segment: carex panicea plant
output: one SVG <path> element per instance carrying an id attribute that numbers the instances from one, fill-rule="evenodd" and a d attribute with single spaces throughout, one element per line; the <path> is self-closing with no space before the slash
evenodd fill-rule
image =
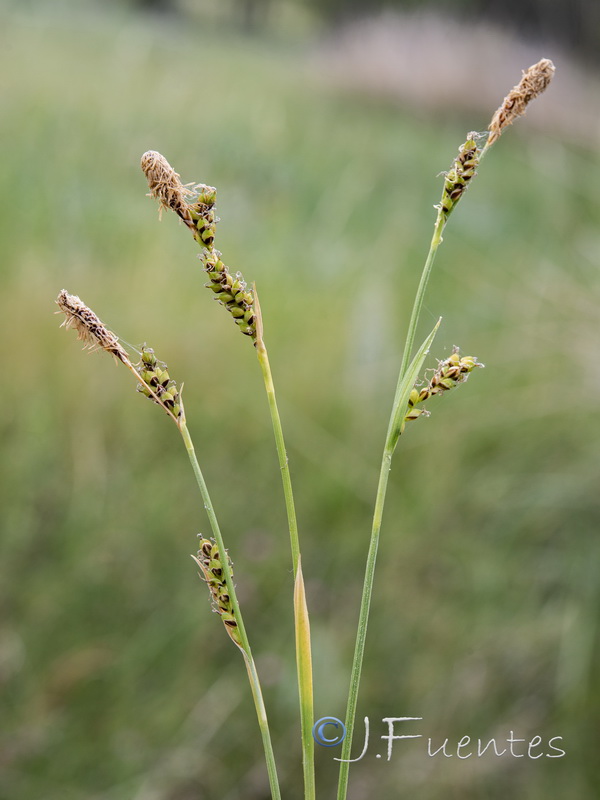
<path id="1" fill-rule="evenodd" d="M 155 151 L 148 151 L 141 157 L 141 167 L 147 179 L 151 195 L 158 200 L 161 208 L 170 208 L 184 221 L 201 249 L 201 259 L 208 281 L 205 285 L 231 315 L 243 334 L 251 338 L 255 347 L 263 378 L 269 406 L 282 480 L 289 530 L 293 569 L 295 578 L 294 611 L 296 642 L 296 659 L 299 691 L 304 778 L 307 800 L 315 798 L 313 719 L 313 693 L 309 619 L 306 605 L 296 513 L 288 461 L 272 375 L 264 335 L 262 316 L 256 288 L 249 289 L 241 273 L 232 274 L 215 245 L 217 219 L 215 213 L 216 188 L 200 184 L 183 186 L 179 176 L 163 155 Z"/>
<path id="2" fill-rule="evenodd" d="M 281 798 L 267 716 L 258 675 L 236 595 L 231 560 L 225 547 L 216 515 L 186 422 L 180 386 L 170 377 L 166 363 L 158 360 L 153 350 L 145 345 L 140 349 L 138 361 L 134 362 L 118 337 L 105 326 L 94 312 L 77 297 L 62 289 L 56 301 L 65 318 L 63 326 L 75 328 L 86 347 L 93 350 L 103 350 L 111 354 L 133 374 L 137 381 L 137 389 L 162 408 L 175 423 L 182 437 L 198 486 L 214 539 L 200 538 L 198 555 L 194 557 L 208 586 L 213 605 L 223 621 L 226 631 L 242 653 L 247 669 L 262 738 L 272 797 Z"/>
<path id="3" fill-rule="evenodd" d="M 355 719 L 379 541 L 392 458 L 400 437 L 405 433 L 407 424 L 430 414 L 435 399 L 465 382 L 473 371 L 483 366 L 474 356 L 462 356 L 457 348 L 434 368 L 422 374 L 424 362 L 435 337 L 440 320 L 415 351 L 415 342 L 425 293 L 446 224 L 475 177 L 482 160 L 504 130 L 526 111 L 528 104 L 547 88 L 555 70 L 551 61 L 543 59 L 523 72 L 521 81 L 507 94 L 485 133 L 469 132 L 448 171 L 443 174 L 443 185 L 429 250 L 423 267 L 407 329 L 406 338 L 384 446 L 369 543 L 345 720 L 346 734 L 341 751 L 337 800 L 346 799 Z M 172 210 L 188 228 L 198 245 L 209 291 L 223 305 L 241 331 L 254 345 L 264 381 L 281 474 L 288 521 L 294 578 L 293 600 L 305 800 L 315 800 L 313 720 L 313 685 L 309 620 L 302 570 L 298 530 L 290 472 L 266 345 L 262 314 L 255 286 L 248 286 L 241 273 L 231 271 L 216 248 L 216 188 L 203 184 L 185 184 L 164 156 L 155 151 L 147 151 L 140 162 L 152 196 L 158 200 L 161 209 Z M 233 582 L 233 569 L 186 423 L 181 387 L 170 375 L 166 364 L 158 359 L 153 349 L 144 344 L 135 354 L 79 298 L 62 289 L 56 301 L 65 318 L 63 326 L 74 328 L 88 350 L 105 350 L 134 375 L 139 392 L 161 407 L 176 425 L 186 448 L 212 532 L 212 538 L 200 535 L 197 555 L 193 556 L 208 590 L 213 609 L 218 613 L 229 636 L 241 652 L 245 661 L 260 728 L 272 798 L 281 798 L 276 765 L 261 687 Z"/>

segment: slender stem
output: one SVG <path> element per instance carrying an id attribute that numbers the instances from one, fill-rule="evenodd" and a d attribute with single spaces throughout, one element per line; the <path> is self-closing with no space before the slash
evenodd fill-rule
<path id="1" fill-rule="evenodd" d="M 430 246 L 426 261 L 424 265 L 421 277 L 415 298 L 408 328 L 399 377 L 399 383 L 405 373 L 409 363 L 414 343 L 417 328 L 425 294 L 431 271 L 438 247 L 442 241 L 442 234 L 447 218 L 440 210 L 438 213 Z"/>
<path id="2" fill-rule="evenodd" d="M 256 346 L 258 358 L 263 376 L 269 407 L 282 479 L 286 510 L 287 514 L 293 565 L 294 578 L 297 574 L 300 555 L 299 537 L 291 479 L 282 426 L 277 404 L 273 380 L 267 350 L 263 340 L 259 340 Z"/>
<path id="3" fill-rule="evenodd" d="M 386 445 L 381 467 L 368 554 L 359 617 L 359 621 L 352 668 L 349 694 L 345 721 L 346 729 L 346 736 L 342 746 L 337 799 L 345 800 L 347 791 L 350 764 L 347 762 L 350 758 L 359 689 L 365 646 L 378 546 L 387 486 L 393 451 L 394 450 Z"/>
<path id="4" fill-rule="evenodd" d="M 345 800 L 347 792 L 350 765 L 347 761 L 350 757 L 362 667 L 363 662 L 379 540 L 389 475 L 395 444 L 392 440 L 394 416 L 401 389 L 402 381 L 409 365 L 419 319 L 428 282 L 437 250 L 442 240 L 442 233 L 447 217 L 439 210 L 429 250 L 423 269 L 414 302 L 406 338 L 395 397 L 383 453 L 378 485 L 360 609 L 358 627 L 351 676 L 345 723 L 346 733 L 342 748 L 337 800 Z"/>
<path id="5" fill-rule="evenodd" d="M 205 507 L 213 534 L 217 543 L 219 551 L 223 555 L 221 559 L 223 574 L 234 612 L 242 645 L 241 649 L 245 660 L 262 738 L 271 792 L 273 800 L 281 800 L 281 796 L 266 711 L 259 680 L 236 594 L 229 561 L 225 556 L 226 551 L 217 519 L 204 478 L 197 459 L 192 440 L 185 422 L 180 422 L 179 427 Z"/>
<path id="6" fill-rule="evenodd" d="M 299 537 L 291 479 L 282 426 L 277 404 L 274 385 L 267 351 L 261 331 L 256 343 L 257 354 L 263 376 L 269 407 L 282 480 L 289 530 L 294 577 L 302 583 L 302 592 L 304 591 L 302 573 L 299 573 L 300 557 Z M 299 617 L 298 610 L 295 604 L 296 662 L 299 678 L 298 683 L 300 710 L 305 800 L 315 800 L 314 741 L 312 737 L 313 705 L 312 680 L 302 680 L 301 675 L 312 674 L 312 666 L 310 662 L 310 649 L 307 656 L 308 661 L 304 663 L 298 642 L 299 630 L 303 623 Z M 311 637 L 308 628 L 305 635 Z"/>

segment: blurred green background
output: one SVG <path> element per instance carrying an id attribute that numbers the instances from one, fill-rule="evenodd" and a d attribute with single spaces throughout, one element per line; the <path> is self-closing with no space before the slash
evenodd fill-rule
<path id="1" fill-rule="evenodd" d="M 0 14 L 2 104 L 1 317 L 5 329 L 1 480 L 0 793 L 1 800 L 263 800 L 268 792 L 260 742 L 242 661 L 213 613 L 189 554 L 208 525 L 180 439 L 168 419 L 136 392 L 131 377 L 102 354 L 83 354 L 72 332 L 60 331 L 53 301 L 61 287 L 81 296 L 125 341 L 152 345 L 184 387 L 188 420 L 234 563 L 240 596 L 264 685 L 285 798 L 302 797 L 291 609 L 292 582 L 286 521 L 267 407 L 254 350 L 206 290 L 194 242 L 172 214 L 159 217 L 137 164 L 146 149 L 161 150 L 186 180 L 218 186 L 218 245 L 227 264 L 258 285 L 295 485 L 313 635 L 317 716 L 343 716 L 379 460 L 410 306 L 430 237 L 441 178 L 469 129 L 485 129 L 491 113 L 525 66 L 553 49 L 508 66 L 513 81 L 503 85 L 495 102 L 469 112 L 417 107 L 330 83 L 318 55 L 328 36 L 311 13 L 287 3 L 276 24 L 244 34 L 214 2 L 158 17 L 125 4 L 5 3 Z M 600 716 L 598 617 L 599 600 L 598 311 L 600 296 L 600 164 L 594 132 L 578 141 L 526 121 L 508 132 L 494 148 L 446 231 L 427 298 L 422 330 L 445 317 L 428 366 L 458 346 L 487 364 L 468 384 L 431 406 L 432 416 L 411 425 L 397 452 L 390 483 L 359 708 L 371 721 L 373 746 L 351 770 L 351 799 L 596 798 L 600 789 L 595 742 Z M 564 759 L 427 757 L 425 740 L 397 742 L 391 762 L 376 758 L 383 716 L 423 716 L 410 732 L 456 744 L 460 738 L 563 737 Z M 319 797 L 334 797 L 337 751 L 316 748 Z"/>

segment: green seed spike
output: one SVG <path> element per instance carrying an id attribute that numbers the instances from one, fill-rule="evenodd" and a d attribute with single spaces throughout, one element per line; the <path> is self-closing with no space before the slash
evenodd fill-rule
<path id="1" fill-rule="evenodd" d="M 247 286 L 239 272 L 234 277 L 221 259 L 219 251 L 212 249 L 203 253 L 202 258 L 209 281 L 205 286 L 214 292 L 216 297 L 229 311 L 244 334 L 256 339 L 256 313 L 254 305 L 254 294 L 252 290 L 247 290 Z"/>
<path id="2" fill-rule="evenodd" d="M 466 381 L 470 374 L 475 368 L 484 366 L 474 357 L 469 356 L 461 357 L 458 348 L 454 348 L 451 356 L 444 361 L 440 362 L 428 384 L 421 389 L 413 388 L 409 396 L 408 407 L 401 430 L 403 431 L 406 422 L 416 419 L 422 415 L 429 416 L 429 411 L 416 407 L 435 395 L 440 395 Z"/>
<path id="3" fill-rule="evenodd" d="M 202 571 L 202 575 L 209 588 L 214 609 L 220 616 L 230 637 L 237 645 L 242 646 L 234 610 L 223 575 L 223 569 L 220 555 L 217 544 L 213 540 L 200 537 L 199 550 L 197 556 L 192 556 Z M 225 554 L 231 568 L 231 561 L 227 553 Z"/>
<path id="4" fill-rule="evenodd" d="M 161 208 L 170 208 L 183 220 L 202 249 L 201 257 L 210 282 L 205 285 L 214 292 L 218 300 L 229 310 L 242 332 L 251 337 L 256 344 L 256 311 L 254 307 L 254 293 L 246 289 L 246 284 L 239 272 L 234 277 L 220 258 L 220 253 L 214 247 L 217 220 L 214 207 L 217 194 L 216 188 L 202 184 L 198 184 L 194 186 L 182 184 L 179 176 L 164 157 L 156 151 L 149 151 L 142 156 L 141 166 L 146 176 L 150 190 L 150 194 L 158 200 Z"/>
<path id="5" fill-rule="evenodd" d="M 475 175 L 481 152 L 476 141 L 481 138 L 479 134 L 472 132 L 467 135 L 467 139 L 459 149 L 459 154 L 455 159 L 451 168 L 445 175 L 444 187 L 439 208 L 446 218 L 448 217 L 466 190 L 470 181 Z"/>
<path id="6" fill-rule="evenodd" d="M 213 208 L 216 191 L 213 187 L 203 187 L 210 192 L 202 192 L 199 196 L 196 202 L 189 206 L 189 211 L 194 221 L 197 233 L 195 235 L 201 245 L 208 248 L 212 247 L 216 232 L 216 217 Z M 208 198 L 210 202 L 204 202 Z"/>
<path id="7" fill-rule="evenodd" d="M 143 345 L 141 352 L 140 362 L 135 367 L 141 381 L 137 390 L 161 406 L 178 421 L 183 420 L 183 408 L 180 397 L 180 390 L 174 381 L 170 379 L 166 364 L 158 361 L 152 348 Z"/>

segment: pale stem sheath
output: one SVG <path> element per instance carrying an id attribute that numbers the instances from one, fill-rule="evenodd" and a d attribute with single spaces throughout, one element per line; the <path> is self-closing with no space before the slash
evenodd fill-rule
<path id="1" fill-rule="evenodd" d="M 301 726 L 305 798 L 315 798 L 314 739 L 312 735 L 313 717 L 313 690 L 312 663 L 309 616 L 306 601 L 301 562 L 299 562 L 294 589 L 294 606 L 296 641 L 297 669 L 301 714 Z"/>

